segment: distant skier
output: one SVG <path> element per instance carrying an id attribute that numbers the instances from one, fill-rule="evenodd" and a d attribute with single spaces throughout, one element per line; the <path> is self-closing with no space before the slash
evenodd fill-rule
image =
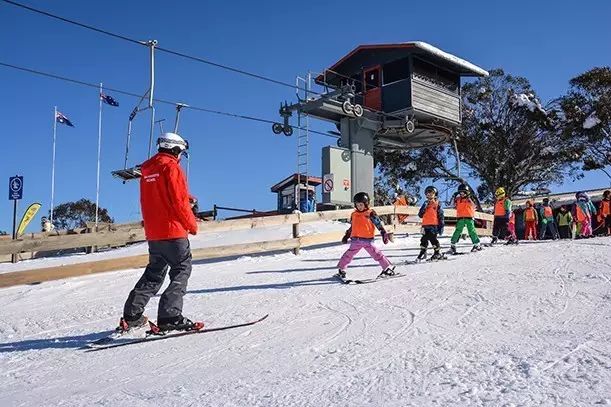
<path id="1" fill-rule="evenodd" d="M 456 254 L 456 245 L 465 227 L 466 227 L 472 243 L 473 244 L 472 251 L 477 251 L 481 250 L 480 240 L 475 228 L 474 220 L 475 212 L 475 204 L 471 197 L 471 192 L 466 184 L 460 184 L 453 198 L 455 208 L 457 212 L 457 222 L 456 227 L 451 239 L 451 247 L 449 252 L 452 254 Z"/>
<path id="2" fill-rule="evenodd" d="M 567 210 L 566 206 L 562 205 L 556 217 L 558 227 L 558 231 L 560 239 L 572 239 L 572 234 L 571 229 L 573 222 L 573 218 L 571 213 Z"/>
<path id="3" fill-rule="evenodd" d="M 576 195 L 577 201 L 574 206 L 573 218 L 577 224 L 577 238 L 587 238 L 592 236 L 592 218 L 597 212 L 588 195 L 584 192 L 578 192 Z"/>
<path id="4" fill-rule="evenodd" d="M 393 198 L 393 202 L 392 202 L 395 207 L 407 207 L 408 205 L 408 201 L 406 195 L 402 193 L 400 189 L 394 194 Z M 403 224 L 407 222 L 408 216 L 409 215 L 404 214 L 400 214 L 398 215 L 397 216 L 397 221 L 399 224 Z"/>
<path id="5" fill-rule="evenodd" d="M 559 237 L 554 218 L 553 209 L 550 204 L 549 198 L 544 198 L 541 205 L 540 210 L 540 232 L 539 236 L 540 240 L 544 240 L 547 234 L 553 239 L 558 239 Z"/>
<path id="6" fill-rule="evenodd" d="M 533 206 L 531 201 L 527 199 L 526 204 L 523 214 L 525 224 L 525 228 L 524 239 L 527 240 L 534 239 L 532 240 L 537 240 L 537 231 L 538 219 L 539 219 L 537 211 Z"/>
<path id="7" fill-rule="evenodd" d="M 494 209 L 493 235 L 492 244 L 496 243 L 500 239 L 507 239 L 509 244 L 513 242 L 511 235 L 508 230 L 508 225 L 510 216 L 512 209 L 512 204 L 510 199 L 506 195 L 505 189 L 502 187 L 498 187 L 495 193 L 496 199 Z"/>
<path id="8" fill-rule="evenodd" d="M 382 269 L 381 276 L 390 276 L 395 274 L 395 268 L 379 249 L 373 245 L 375 228 L 379 230 L 382 236 L 383 242 L 385 244 L 392 240 L 392 235 L 386 232 L 382 223 L 375 211 L 369 208 L 370 200 L 369 195 L 364 192 L 358 192 L 353 199 L 355 210 L 351 215 L 351 226 L 346 232 L 342 239 L 342 243 L 346 244 L 350 238 L 350 246 L 342 256 L 337 266 L 339 270 L 337 275 L 342 278 L 346 278 L 346 269 L 355 256 L 361 249 L 365 249 L 370 256 L 379 263 Z"/>
<path id="9" fill-rule="evenodd" d="M 422 220 L 421 222 L 423 233 L 420 243 L 420 252 L 416 260 L 424 260 L 427 256 L 427 249 L 430 242 L 434 250 L 431 260 L 438 260 L 444 257 L 440 250 L 440 245 L 437 236 L 443 234 L 444 224 L 444 215 L 442 206 L 438 199 L 438 190 L 433 186 L 426 186 L 425 193 L 426 200 L 420 208 L 418 215 Z"/>
<path id="10" fill-rule="evenodd" d="M 188 234 L 195 235 L 199 229 L 189 201 L 189 194 L 185 175 L 179 163 L 180 157 L 188 148 L 188 142 L 175 133 L 163 133 L 157 141 L 158 153 L 142 164 L 140 183 L 141 204 L 145 233 L 149 249 L 149 263 L 140 279 L 130 293 L 125 304 L 123 314 L 117 331 L 123 332 L 146 324 L 147 319 L 144 315 L 145 307 L 152 296 L 156 295 L 163 283 L 169 267 L 170 283 L 161 296 L 159 301 L 157 325 L 161 331 L 176 330 L 189 330 L 195 328 L 196 324 L 182 315 L 183 301 L 192 267 L 192 258 Z"/>
<path id="11" fill-rule="evenodd" d="M 606 189 L 603 193 L 603 198 L 599 204 L 598 217 L 599 223 L 604 230 L 603 234 L 607 236 L 611 236 L 611 191 Z"/>

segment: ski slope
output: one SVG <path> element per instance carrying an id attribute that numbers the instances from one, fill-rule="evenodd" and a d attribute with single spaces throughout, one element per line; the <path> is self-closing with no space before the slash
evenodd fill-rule
<path id="1" fill-rule="evenodd" d="M 582 406 L 611 405 L 611 238 L 599 238 L 577 241 L 525 242 L 517 246 L 498 246 L 443 262 L 397 266 L 407 277 L 365 285 L 342 285 L 332 278 L 338 258 L 346 247 L 339 245 L 302 251 L 300 257 L 288 253 L 195 263 L 185 302 L 184 315 L 204 321 L 210 328 L 254 319 L 269 313 L 268 319 L 252 327 L 202 334 L 90 353 L 77 348 L 108 333 L 118 322 L 126 296 L 140 275 L 140 271 L 128 270 L 0 290 L 0 406 L 447 406 Z M 395 265 L 416 257 L 420 236 L 399 239 L 383 248 Z M 362 251 L 347 273 L 352 279 L 375 276 L 380 268 Z M 253 240 L 264 240 L 280 231 L 249 231 Z M 158 297 L 149 304 L 148 316 L 155 318 Z M 344 226 L 332 223 L 317 225 L 324 231 Z M 71 263 L 87 256 L 78 256 L 61 260 Z M 1 264 L 2 272 L 14 266 Z"/>

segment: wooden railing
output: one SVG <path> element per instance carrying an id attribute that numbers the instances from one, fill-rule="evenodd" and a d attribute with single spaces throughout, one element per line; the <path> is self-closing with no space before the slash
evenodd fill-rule
<path id="1" fill-rule="evenodd" d="M 339 231 L 329 232 L 300 236 L 300 224 L 328 220 L 342 220 L 349 219 L 353 209 L 292 214 L 253 218 L 220 221 L 200 222 L 199 233 L 220 232 L 255 229 L 284 225 L 291 226 L 293 237 L 289 239 L 238 244 L 192 249 L 194 260 L 217 258 L 259 253 L 290 250 L 298 255 L 300 248 L 339 242 L 345 232 Z M 58 232 L 32 234 L 16 240 L 0 240 L 0 255 L 37 251 L 50 251 L 84 247 L 122 246 L 126 244 L 145 241 L 144 231 L 140 223 L 131 223 L 116 225 L 105 225 L 97 233 L 88 228 L 71 232 Z M 0 274 L 0 287 L 53 280 L 69 277 L 102 272 L 144 267 L 147 263 L 148 255 L 142 255 L 80 263 Z M 416 233 L 421 229 L 417 215 L 418 207 L 408 207 L 382 206 L 373 208 L 380 215 L 389 215 L 392 220 L 386 227 L 388 232 L 401 233 Z M 491 236 L 493 216 L 477 212 L 475 218 L 486 221 L 487 227 L 476 230 L 480 236 Z M 409 217 L 410 224 L 396 225 L 396 215 L 413 215 Z M 449 219 L 456 216 L 455 210 L 446 209 L 443 214 Z M 447 236 L 454 231 L 454 227 L 447 225 L 444 232 Z"/>

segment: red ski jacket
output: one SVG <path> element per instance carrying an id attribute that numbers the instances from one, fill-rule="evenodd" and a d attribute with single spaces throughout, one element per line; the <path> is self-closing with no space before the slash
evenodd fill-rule
<path id="1" fill-rule="evenodd" d="M 142 164 L 141 170 L 142 176 L 140 180 L 140 198 L 146 239 L 152 241 L 185 238 L 190 234 L 196 234 L 198 229 L 197 223 L 189 202 L 189 194 L 184 174 L 177 158 L 170 154 L 158 153 Z"/>

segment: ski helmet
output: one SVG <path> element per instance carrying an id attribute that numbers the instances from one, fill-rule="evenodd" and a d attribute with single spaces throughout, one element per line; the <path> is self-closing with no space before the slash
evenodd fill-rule
<path id="1" fill-rule="evenodd" d="M 436 197 L 438 195 L 438 191 L 436 187 L 432 186 L 427 186 L 425 189 L 425 195 L 429 193 L 433 193 Z"/>
<path id="2" fill-rule="evenodd" d="M 532 206 L 532 201 L 530 200 L 526 200 L 525 204 L 531 206 Z"/>
<path id="3" fill-rule="evenodd" d="M 609 197 L 610 194 L 611 196 L 611 190 L 605 190 L 603 193 L 603 198 L 605 199 Z"/>
<path id="4" fill-rule="evenodd" d="M 159 149 L 172 150 L 176 154 L 186 151 L 189 147 L 188 141 L 184 139 L 176 133 L 171 133 L 163 133 L 157 140 L 157 144 Z"/>
<path id="5" fill-rule="evenodd" d="M 353 201 L 355 204 L 358 203 L 363 203 L 367 206 L 368 206 L 370 202 L 370 198 L 368 194 L 365 192 L 358 192 L 358 193 L 354 195 Z"/>
<path id="6" fill-rule="evenodd" d="M 502 187 L 498 187 L 495 193 L 496 198 L 506 195 L 505 189 Z"/>
<path id="7" fill-rule="evenodd" d="M 549 198 L 545 197 L 547 198 L 543 198 L 542 202 L 544 203 L 542 204 L 548 204 L 549 202 Z"/>
<path id="8" fill-rule="evenodd" d="M 459 194 L 461 192 L 469 193 L 469 189 L 467 185 L 463 183 L 458 186 L 458 190 Z"/>

